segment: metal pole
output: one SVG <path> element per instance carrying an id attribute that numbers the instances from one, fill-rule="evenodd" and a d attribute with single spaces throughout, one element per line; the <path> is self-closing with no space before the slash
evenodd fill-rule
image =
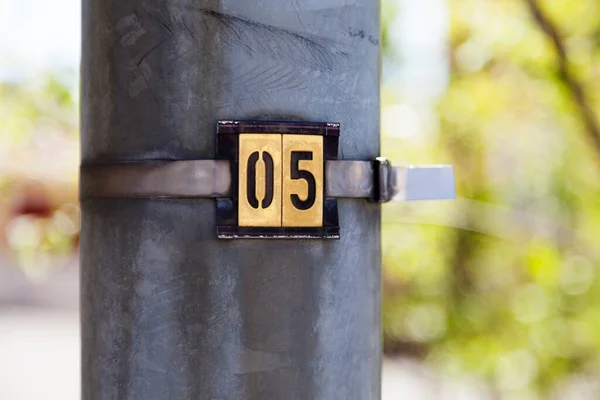
<path id="1" fill-rule="evenodd" d="M 367 400 L 380 398 L 380 205 L 357 199 L 339 199 L 341 240 L 217 240 L 214 199 L 88 199 L 83 201 L 81 242 L 82 396 L 83 400 L 246 399 L 302 400 L 321 399 Z M 379 156 L 379 0 L 170 0 L 83 0 L 82 121 L 82 163 L 159 159 L 209 159 L 215 156 L 215 128 L 217 119 L 294 119 L 341 122 L 340 158 L 369 160 Z"/>

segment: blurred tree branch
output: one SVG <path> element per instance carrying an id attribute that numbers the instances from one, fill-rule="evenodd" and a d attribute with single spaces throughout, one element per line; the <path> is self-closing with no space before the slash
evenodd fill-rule
<path id="1" fill-rule="evenodd" d="M 538 0 L 525 0 L 536 23 L 551 42 L 557 53 L 558 59 L 558 65 L 560 78 L 572 97 L 584 123 L 586 133 L 595 148 L 598 155 L 600 156 L 600 129 L 598 120 L 585 94 L 582 83 L 576 78 L 569 67 L 569 60 L 563 38 L 556 26 L 544 12 L 541 8 Z"/>

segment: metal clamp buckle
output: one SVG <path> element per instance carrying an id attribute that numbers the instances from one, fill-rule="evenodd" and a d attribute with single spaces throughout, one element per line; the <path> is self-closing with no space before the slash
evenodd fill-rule
<path id="1" fill-rule="evenodd" d="M 377 157 L 373 162 L 373 192 L 370 198 L 371 201 L 382 203 L 390 201 L 393 196 L 393 191 L 391 185 L 391 179 L 393 175 L 392 163 L 386 157 Z"/>

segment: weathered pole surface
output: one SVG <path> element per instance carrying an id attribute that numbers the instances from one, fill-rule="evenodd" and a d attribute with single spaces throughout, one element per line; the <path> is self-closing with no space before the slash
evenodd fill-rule
<path id="1" fill-rule="evenodd" d="M 83 400 L 158 399 L 310 400 L 314 399 L 367 400 L 380 398 L 380 206 L 361 199 L 339 199 L 341 240 L 217 240 L 214 199 L 86 199 L 82 204 L 81 260 L 82 394 Z M 218 119 L 292 119 L 341 122 L 340 159 L 370 160 L 379 155 L 379 0 L 121 0 L 117 1 L 83 0 L 82 109 L 82 164 L 155 159 L 210 159 L 215 157 L 215 127 Z"/>

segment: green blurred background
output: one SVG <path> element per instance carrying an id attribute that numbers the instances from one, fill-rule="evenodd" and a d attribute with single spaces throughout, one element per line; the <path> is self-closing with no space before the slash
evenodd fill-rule
<path id="1" fill-rule="evenodd" d="M 600 285 L 598 277 L 600 228 L 600 2 L 592 0 L 383 0 L 382 153 L 400 164 L 451 163 L 456 169 L 458 201 L 398 203 L 384 205 L 384 274 L 383 315 L 386 364 L 408 360 L 437 381 L 468 382 L 455 399 L 600 399 Z M 76 275 L 79 216 L 77 201 L 78 130 L 77 67 L 72 61 L 44 63 L 19 55 L 19 40 L 6 26 L 0 35 L 0 117 L 0 307 L 76 307 Z M 26 18 L 15 0 L 0 0 L 0 23 Z M 413 392 L 386 399 L 446 398 L 442 394 L 423 397 Z"/>

